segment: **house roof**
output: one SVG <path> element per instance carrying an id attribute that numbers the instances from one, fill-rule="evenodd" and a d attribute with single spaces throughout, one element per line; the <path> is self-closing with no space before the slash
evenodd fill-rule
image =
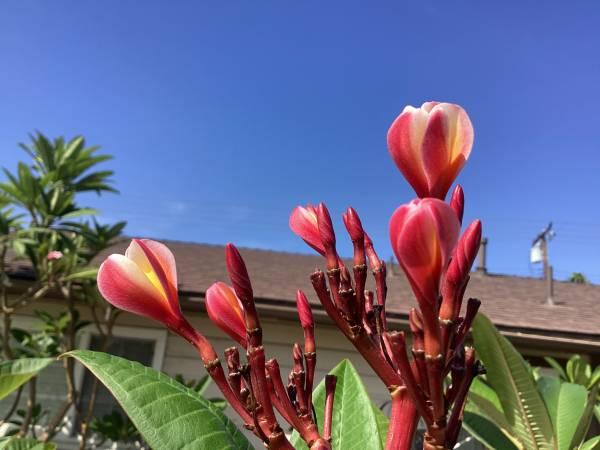
<path id="1" fill-rule="evenodd" d="M 525 277 L 477 273 L 473 272 L 465 297 L 476 297 L 482 301 L 481 311 L 490 317 L 495 324 L 505 327 L 584 336 L 588 339 L 593 336 L 600 336 L 600 286 L 554 281 L 554 307 L 546 304 L 546 288 L 544 280 Z M 239 249 L 247 264 L 257 301 L 272 305 L 293 307 L 295 303 L 295 293 L 298 288 L 302 289 L 313 303 L 318 301 L 310 283 L 309 276 L 315 269 L 324 267 L 324 260 L 319 256 L 243 248 Z M 225 267 L 223 246 L 173 241 L 164 241 L 174 253 L 178 266 L 179 286 L 183 297 L 203 297 L 205 290 L 215 281 L 228 281 Z M 415 303 L 408 282 L 398 266 L 394 264 L 393 275 L 388 277 L 388 301 L 387 310 L 390 315 L 402 318 Z M 114 245 L 108 253 L 123 253 L 129 242 L 124 240 Z"/>

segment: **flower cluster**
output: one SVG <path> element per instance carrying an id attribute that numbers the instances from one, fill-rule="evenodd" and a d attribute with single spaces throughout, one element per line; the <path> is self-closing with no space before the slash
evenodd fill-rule
<path id="1" fill-rule="evenodd" d="M 197 349 L 206 369 L 227 400 L 249 429 L 264 442 L 267 449 L 293 449 L 277 420 L 275 410 L 300 434 L 312 450 L 330 450 L 333 389 L 329 389 L 325 415 L 326 426 L 321 436 L 316 426 L 312 405 L 312 393 L 316 363 L 316 351 L 312 313 L 307 299 L 301 291 L 297 292 L 298 312 L 305 339 L 303 348 L 297 343 L 292 350 L 294 365 L 286 387 L 282 380 L 277 359 L 266 360 L 262 337 L 262 329 L 255 305 L 252 287 L 245 264 L 237 248 L 231 244 L 227 244 L 225 255 L 231 286 L 221 282 L 214 283 L 206 292 L 206 309 L 211 320 L 246 350 L 247 364 L 241 364 L 238 347 L 227 348 L 224 355 L 227 368 L 227 375 L 211 343 L 186 320 L 181 311 L 178 298 L 176 266 L 173 254 L 163 245 L 155 241 L 134 239 L 123 255 L 113 254 L 101 265 L 98 275 L 99 290 L 107 300 L 118 308 L 162 322 L 171 330 L 186 339 Z"/>
<path id="2" fill-rule="evenodd" d="M 290 217 L 290 228 L 313 248 L 326 257 L 328 271 L 312 273 L 313 286 L 321 303 L 331 319 L 354 345 L 389 389 L 392 397 L 392 414 L 386 449 L 409 448 L 417 418 L 421 415 L 426 425 L 425 449 L 452 448 L 459 432 L 466 394 L 473 378 L 481 369 L 471 348 L 464 350 L 464 341 L 479 306 L 479 300 L 469 299 L 463 318 L 460 313 L 469 273 L 481 241 L 481 221 L 473 221 L 460 236 L 464 205 L 464 192 L 457 184 L 448 203 L 444 201 L 451 186 L 470 154 L 473 141 L 473 128 L 465 111 L 456 104 L 429 102 L 418 108 L 408 106 L 393 123 L 388 133 L 388 147 L 393 160 L 419 197 L 398 208 L 391 217 L 389 230 L 391 245 L 415 295 L 418 307 L 409 312 L 412 358 L 408 357 L 405 333 L 388 329 L 386 317 L 386 265 L 378 256 L 354 209 L 349 208 L 342 218 L 354 247 L 352 274 L 337 257 L 332 221 L 325 205 L 297 207 Z M 375 293 L 365 289 L 367 276 L 366 261 L 374 277 Z M 444 389 L 444 379 L 450 374 L 451 382 L 448 388 Z"/>
<path id="3" fill-rule="evenodd" d="M 353 245 L 351 268 L 337 254 L 334 226 L 327 207 L 323 204 L 295 207 L 289 219 L 290 228 L 325 259 L 326 271 L 317 270 L 310 276 L 315 293 L 325 312 L 365 359 L 391 392 L 392 406 L 386 449 L 409 449 L 420 417 L 426 424 L 424 449 L 452 449 L 459 433 L 467 392 L 474 377 L 482 370 L 472 348 L 464 348 L 464 342 L 479 306 L 479 300 L 469 299 L 462 316 L 462 305 L 471 267 L 481 241 L 481 222 L 473 221 L 461 235 L 465 193 L 457 185 L 447 204 L 444 199 L 469 156 L 473 142 L 473 128 L 465 111 L 456 104 L 429 102 L 418 108 L 408 106 L 393 123 L 388 133 L 388 146 L 393 160 L 419 197 L 398 208 L 391 217 L 389 231 L 392 248 L 413 290 L 418 307 L 409 312 L 411 359 L 408 355 L 406 333 L 389 329 L 386 312 L 387 286 L 386 265 L 379 257 L 355 209 L 349 208 L 343 215 L 343 222 Z M 295 344 L 292 350 L 293 367 L 284 386 L 276 359 L 266 360 L 260 320 L 256 310 L 251 282 L 243 258 L 232 244 L 227 245 L 225 257 L 231 285 L 216 281 L 206 292 L 206 307 L 210 319 L 246 351 L 247 363 L 241 364 L 238 347 L 225 350 L 227 376 L 211 344 L 183 316 L 178 303 L 177 277 L 173 255 L 164 245 L 148 240 L 134 240 L 124 255 L 111 255 L 101 266 L 98 277 L 99 290 L 107 300 L 119 308 L 160 321 L 195 346 L 209 373 L 234 409 L 254 433 L 271 449 L 292 449 L 277 420 L 276 411 L 294 428 L 312 449 L 330 449 L 335 377 L 327 378 L 324 424 L 321 434 L 316 426 L 312 402 L 316 357 L 313 316 L 308 299 L 301 290 L 296 293 L 298 315 L 304 334 L 304 345 Z M 367 288 L 369 268 L 374 280 L 374 292 Z M 448 376 L 451 380 L 445 388 L 444 381 Z"/>

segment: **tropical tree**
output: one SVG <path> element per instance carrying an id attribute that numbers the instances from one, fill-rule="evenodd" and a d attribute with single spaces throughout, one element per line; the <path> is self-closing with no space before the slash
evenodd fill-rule
<path id="1" fill-rule="evenodd" d="M 99 164 L 112 158 L 106 154 L 99 154 L 99 147 L 87 147 L 83 137 L 77 137 L 68 141 L 62 138 L 50 140 L 40 132 L 31 136 L 31 143 L 20 145 L 30 160 L 18 164 L 14 173 L 3 167 L 6 179 L 0 183 L 0 290 L 2 305 L 2 345 L 5 377 L 15 375 L 21 382 L 8 384 L 19 390 L 13 406 L 4 420 L 8 421 L 15 409 L 25 382 L 29 387 L 26 412 L 20 423 L 20 435 L 25 436 L 31 431 L 36 405 L 36 370 L 42 369 L 47 358 L 75 348 L 77 333 L 89 323 L 80 319 L 79 307 L 85 306 L 92 310 L 95 324 L 107 343 L 118 312 L 98 296 L 95 280 L 97 269 L 91 266 L 93 258 L 110 245 L 120 234 L 125 226 L 124 222 L 108 225 L 99 224 L 94 217 L 96 210 L 79 204 L 80 194 L 90 192 L 99 194 L 116 191 L 112 185 L 112 171 L 98 168 Z M 38 315 L 45 325 L 38 333 L 12 327 L 12 319 L 16 312 L 40 299 L 51 290 L 59 294 L 65 300 L 65 311 L 55 318 L 44 312 Z M 64 404 L 48 418 L 43 437 L 47 442 L 63 422 L 66 412 L 79 401 L 74 379 L 74 366 L 72 361 L 63 360 L 67 393 Z M 11 294 L 12 282 L 9 264 L 20 259 L 25 260 L 32 273 L 32 277 L 25 291 L 16 296 Z M 95 313 L 99 307 L 107 309 L 109 319 L 103 324 Z M 89 413 L 77 411 L 82 415 L 83 434 L 86 434 Z M 21 370 L 28 359 L 27 380 L 14 371 Z"/>

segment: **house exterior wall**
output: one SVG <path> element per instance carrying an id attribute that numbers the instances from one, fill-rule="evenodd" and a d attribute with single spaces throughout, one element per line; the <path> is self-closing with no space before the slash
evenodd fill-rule
<path id="1" fill-rule="evenodd" d="M 118 317 L 115 335 L 150 337 L 156 338 L 156 349 L 159 354 L 155 355 L 154 367 L 170 375 L 181 374 L 187 379 L 197 379 L 206 374 L 202 363 L 193 347 L 179 337 L 167 332 L 162 325 L 124 312 Z M 317 358 L 317 372 L 315 378 L 316 382 L 320 381 L 328 371 L 345 358 L 350 359 L 359 373 L 375 404 L 379 406 L 385 405 L 389 397 L 385 387 L 342 334 L 335 328 L 328 324 L 320 323 L 316 328 Z M 268 358 L 278 358 L 284 380 L 290 371 L 292 362 L 291 353 L 294 342 L 303 343 L 302 331 L 298 322 L 288 319 L 264 318 L 263 324 L 265 349 Z M 232 341 L 211 323 L 203 312 L 186 312 L 187 319 L 209 339 L 216 349 L 218 354 L 222 355 L 225 348 L 234 345 Z M 15 326 L 35 326 L 36 319 L 34 313 L 35 309 L 41 309 L 54 315 L 65 310 L 63 302 L 45 300 L 22 311 L 15 319 Z M 81 336 L 81 347 L 89 340 L 89 333 L 95 331 L 92 325 Z M 525 354 L 539 354 L 539 348 L 521 347 L 518 348 Z M 220 393 L 212 386 L 206 396 L 219 397 Z M 91 319 L 86 308 L 82 308 L 82 319 L 87 320 Z M 233 420 L 241 426 L 236 414 L 230 414 Z M 70 448 L 65 443 L 61 448 Z M 547 354 L 553 353 L 549 347 Z"/>

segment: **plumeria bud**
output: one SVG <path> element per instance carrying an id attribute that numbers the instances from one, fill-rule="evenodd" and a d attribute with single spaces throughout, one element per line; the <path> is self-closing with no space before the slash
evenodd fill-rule
<path id="1" fill-rule="evenodd" d="M 373 243 L 369 236 L 365 231 L 364 237 L 365 249 L 367 257 L 369 261 L 370 267 L 373 272 L 376 272 L 382 268 L 382 262 L 378 256 L 374 248 Z"/>
<path id="2" fill-rule="evenodd" d="M 53 261 L 61 259 L 64 256 L 62 252 L 60 251 L 55 251 L 57 250 L 48 252 L 47 256 L 47 260 L 49 261 Z"/>
<path id="3" fill-rule="evenodd" d="M 292 231 L 306 242 L 311 247 L 323 256 L 325 255 L 325 249 L 321 240 L 317 219 L 317 213 L 315 207 L 309 204 L 305 207 L 297 206 L 292 212 L 289 219 L 289 225 Z"/>
<path id="4" fill-rule="evenodd" d="M 451 197 L 450 204 L 451 207 L 456 213 L 460 223 L 462 224 L 464 209 L 464 192 L 461 185 L 457 185 L 454 190 Z"/>
<path id="5" fill-rule="evenodd" d="M 97 278 L 99 291 L 106 300 L 117 308 L 159 321 L 164 323 L 175 332 L 180 332 L 179 328 L 187 323 L 182 316 L 178 298 L 176 265 L 173 255 L 165 245 L 155 241 L 134 239 L 126 250 L 125 255 L 117 254 L 110 255 L 102 264 L 99 269 Z"/>
<path id="6" fill-rule="evenodd" d="M 321 240 L 325 249 L 333 247 L 334 249 L 336 244 L 336 239 L 331 217 L 327 208 L 325 204 L 321 202 L 317 207 L 316 211 L 317 215 L 318 227 Z"/>
<path id="7" fill-rule="evenodd" d="M 347 230 L 353 243 L 354 251 L 354 265 L 357 266 L 364 265 L 366 261 L 364 240 L 365 234 L 359 217 L 356 211 L 350 206 L 343 215 L 343 220 Z"/>
<path id="8" fill-rule="evenodd" d="M 353 242 L 365 239 L 364 238 L 364 232 L 361 221 L 356 211 L 350 206 L 343 215 L 343 220 L 347 230 Z"/>
<path id="9" fill-rule="evenodd" d="M 471 268 L 479 250 L 482 234 L 482 225 L 480 220 L 475 220 L 466 228 L 457 245 L 446 274 L 446 281 L 456 286 L 460 287 L 464 283 L 470 272 Z"/>
<path id="10" fill-rule="evenodd" d="M 320 203 L 316 210 L 319 233 L 321 237 L 321 241 L 325 250 L 325 255 L 327 259 L 327 265 L 328 269 L 333 269 L 339 267 L 338 260 L 339 258 L 336 251 L 336 239 L 331 217 L 327 208 L 324 203 Z"/>
<path id="11" fill-rule="evenodd" d="M 228 243 L 225 248 L 226 262 L 227 270 L 234 289 L 237 295 L 243 303 L 253 300 L 253 292 L 250 279 L 247 270 L 244 260 L 236 247 L 232 244 Z"/>
<path id="12" fill-rule="evenodd" d="M 431 197 L 444 199 L 449 189 L 468 158 L 473 144 L 474 134 L 471 122 L 466 112 L 460 106 L 448 103 L 426 102 L 419 108 L 407 105 L 390 127 L 387 138 L 389 151 L 395 163 L 420 198 Z"/>
<path id="13" fill-rule="evenodd" d="M 208 315 L 212 322 L 243 347 L 246 347 L 246 331 L 243 305 L 231 287 L 222 282 L 215 282 L 206 292 L 206 307 Z"/>
<path id="14" fill-rule="evenodd" d="M 457 217 L 453 210 L 447 204 L 440 200 L 431 198 L 416 199 L 409 203 L 398 208 L 394 213 L 390 222 L 390 233 L 391 245 L 398 260 L 405 273 L 418 300 L 433 304 L 438 300 L 441 280 L 457 241 L 460 230 L 460 225 Z"/>
<path id="15" fill-rule="evenodd" d="M 314 323 L 312 311 L 307 298 L 305 294 L 301 290 L 297 290 L 296 297 L 297 308 L 300 321 L 303 329 L 312 328 L 314 327 Z"/>

